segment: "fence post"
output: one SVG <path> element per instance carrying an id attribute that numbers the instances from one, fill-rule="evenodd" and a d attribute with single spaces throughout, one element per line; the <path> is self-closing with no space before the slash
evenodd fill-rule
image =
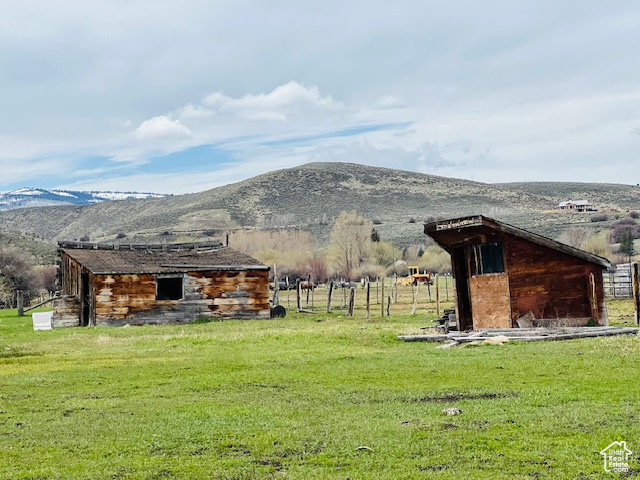
<path id="1" fill-rule="evenodd" d="M 440 316 L 440 309 L 439 288 L 439 276 L 437 272 L 435 275 L 435 286 L 436 306 L 436 313 L 439 318 Z"/>
<path id="2" fill-rule="evenodd" d="M 632 266 L 633 274 L 633 293 L 635 314 L 635 318 L 636 324 L 640 324 L 640 264 L 634 262 Z"/>
<path id="3" fill-rule="evenodd" d="M 277 274 L 277 267 L 275 263 L 274 264 L 274 290 L 272 304 L 274 307 L 279 305 L 279 284 Z"/>
<path id="4" fill-rule="evenodd" d="M 446 299 L 447 303 L 449 301 L 448 284 L 448 275 L 445 274 L 444 279 L 445 277 L 445 285 Z"/>
<path id="5" fill-rule="evenodd" d="M 332 296 L 334 287 L 334 283 L 332 280 L 329 285 L 327 303 L 327 313 L 330 313 L 331 309 Z"/>
<path id="6" fill-rule="evenodd" d="M 398 278 L 397 274 L 394 274 L 394 284 L 395 282 L 394 290 L 395 288 L 394 295 L 394 303 L 397 303 L 398 299 Z"/>
<path id="7" fill-rule="evenodd" d="M 23 292 L 20 290 L 16 290 L 16 297 L 18 316 L 21 316 L 20 317 L 24 316 L 24 301 Z"/>
<path id="8" fill-rule="evenodd" d="M 349 303 L 347 316 L 352 317 L 354 316 L 355 298 L 356 288 L 354 287 L 350 287 Z"/>
<path id="9" fill-rule="evenodd" d="M 413 303 L 412 308 L 411 315 L 415 315 L 417 307 L 417 294 L 416 289 L 413 282 L 411 283 L 411 287 L 413 298 Z M 419 287 L 419 282 L 417 284 Z"/>
<path id="10" fill-rule="evenodd" d="M 369 280 L 367 280 L 366 285 L 366 318 L 369 319 L 370 317 L 370 284 Z"/>
<path id="11" fill-rule="evenodd" d="M 296 281 L 296 293 L 297 309 L 298 311 L 301 310 L 301 283 L 299 277 Z"/>
<path id="12" fill-rule="evenodd" d="M 385 279 L 386 278 L 382 277 L 381 292 L 381 317 L 384 317 L 384 305 L 385 295 L 384 289 L 385 283 Z"/>

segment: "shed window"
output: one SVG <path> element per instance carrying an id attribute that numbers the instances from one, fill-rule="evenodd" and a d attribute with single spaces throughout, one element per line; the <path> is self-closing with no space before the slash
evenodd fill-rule
<path id="1" fill-rule="evenodd" d="M 156 282 L 157 287 L 156 294 L 156 300 L 179 300 L 183 298 L 183 277 L 157 277 Z"/>
<path id="2" fill-rule="evenodd" d="M 480 244 L 472 247 L 472 275 L 478 275 L 496 273 L 504 273 L 505 269 L 504 267 L 503 248 L 501 242 L 496 242 L 494 243 Z"/>

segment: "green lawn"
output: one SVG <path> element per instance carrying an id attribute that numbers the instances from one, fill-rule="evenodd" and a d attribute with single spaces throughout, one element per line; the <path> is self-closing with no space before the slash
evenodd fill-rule
<path id="1" fill-rule="evenodd" d="M 353 320 L 335 314 L 293 315 L 278 321 L 231 321 L 169 326 L 67 329 L 33 333 L 29 317 L 17 318 L 14 311 L 0 311 L 0 479 L 217 479 L 290 478 L 387 479 L 418 478 L 469 479 L 556 478 L 620 478 L 620 474 L 605 474 L 599 451 L 615 440 L 625 440 L 633 452 L 631 477 L 640 473 L 640 339 L 627 336 L 557 342 L 520 343 L 441 350 L 433 344 L 397 342 L 396 334 L 417 332 L 434 317 L 405 315 L 365 320 L 360 312 Z M 463 409 L 460 416 L 445 416 L 441 411 L 449 406 Z"/>

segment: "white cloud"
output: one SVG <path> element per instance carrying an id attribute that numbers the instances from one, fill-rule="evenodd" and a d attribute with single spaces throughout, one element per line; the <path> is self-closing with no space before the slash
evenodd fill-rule
<path id="1" fill-rule="evenodd" d="M 245 114 L 245 118 L 249 120 L 262 121 L 276 121 L 283 122 L 287 121 L 287 116 L 282 113 L 271 111 L 262 111 L 258 112 Z"/>
<path id="2" fill-rule="evenodd" d="M 378 99 L 375 103 L 375 107 L 381 109 L 391 109 L 404 108 L 408 106 L 407 103 L 402 101 L 394 96 L 390 95 L 386 95 Z"/>
<path id="3" fill-rule="evenodd" d="M 178 110 L 178 115 L 181 119 L 186 120 L 190 120 L 207 119 L 215 115 L 214 111 L 205 107 L 201 105 L 190 103 Z"/>
<path id="4" fill-rule="evenodd" d="M 205 97 L 202 101 L 203 105 L 217 112 L 235 115 L 243 118 L 273 120 L 283 121 L 293 117 L 300 117 L 315 112 L 325 113 L 342 111 L 345 105 L 334 100 L 331 96 L 321 95 L 318 86 L 306 86 L 294 81 L 290 81 L 273 89 L 271 92 L 258 94 L 248 94 L 238 98 L 233 98 L 221 92 L 214 92 Z"/>
<path id="5" fill-rule="evenodd" d="M 139 127 L 134 131 L 137 138 L 142 140 L 149 139 L 163 139 L 167 140 L 188 138 L 192 136 L 192 132 L 178 120 L 172 120 L 166 116 L 163 115 L 154 117 L 141 123 Z"/>

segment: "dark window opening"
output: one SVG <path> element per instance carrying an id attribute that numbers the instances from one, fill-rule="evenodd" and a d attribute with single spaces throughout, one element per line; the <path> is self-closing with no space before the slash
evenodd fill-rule
<path id="1" fill-rule="evenodd" d="M 157 287 L 156 300 L 179 300 L 183 298 L 183 277 L 168 277 L 166 278 L 157 278 L 156 281 Z"/>
<path id="2" fill-rule="evenodd" d="M 472 247 L 472 275 L 479 275 L 495 273 L 505 273 L 502 243 L 500 242 L 496 242 L 494 243 L 480 244 Z"/>

